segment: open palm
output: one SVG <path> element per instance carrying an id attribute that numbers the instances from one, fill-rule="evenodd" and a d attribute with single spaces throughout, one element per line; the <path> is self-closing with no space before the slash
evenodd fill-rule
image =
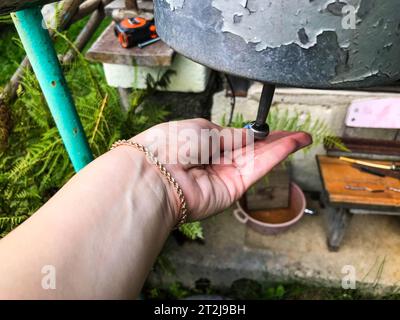
<path id="1" fill-rule="evenodd" d="M 248 148 L 251 143 L 251 136 L 246 129 L 231 129 L 223 128 L 204 119 L 195 119 L 161 124 L 148 130 L 132 139 L 147 146 L 151 145 L 151 149 L 159 159 L 163 159 L 166 167 L 181 186 L 189 206 L 189 220 L 196 220 L 203 219 L 215 213 L 221 212 L 242 196 L 244 192 L 290 154 L 310 144 L 312 140 L 308 134 L 303 132 L 287 132 L 281 131 L 272 133 L 264 140 L 255 142 L 251 149 Z M 203 133 L 212 130 L 216 135 L 224 130 L 225 135 L 220 139 L 219 144 L 210 144 L 211 138 Z M 233 140 L 226 139 L 227 129 L 231 134 Z M 211 161 L 215 155 L 221 160 L 216 163 Z M 177 161 L 172 161 L 176 152 L 178 152 Z M 187 152 L 182 155 L 182 145 Z M 209 158 L 210 162 L 205 162 L 203 158 Z M 193 142 L 188 144 L 189 137 Z"/>

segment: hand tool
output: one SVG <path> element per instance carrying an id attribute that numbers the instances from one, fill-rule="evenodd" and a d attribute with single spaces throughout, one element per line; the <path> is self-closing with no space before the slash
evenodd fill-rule
<path id="1" fill-rule="evenodd" d="M 388 187 L 388 190 L 395 192 L 400 193 L 400 188 Z"/>
<path id="2" fill-rule="evenodd" d="M 152 39 L 142 43 L 139 43 L 138 46 L 141 50 L 142 49 L 148 46 L 161 40 L 161 38 L 159 37 Z"/>
<path id="3" fill-rule="evenodd" d="M 369 167 L 374 168 L 389 170 L 396 171 L 400 171 L 400 166 L 394 163 L 393 163 L 390 165 L 379 164 L 366 161 L 363 161 L 349 158 L 345 157 L 341 157 L 338 159 L 351 163 L 358 164 Z"/>
<path id="4" fill-rule="evenodd" d="M 355 168 L 364 173 L 366 173 L 380 177 L 384 177 L 386 176 L 383 172 L 382 174 L 382 170 L 381 170 L 374 168 L 364 166 L 357 164 L 353 164 L 352 167 Z"/>
<path id="5" fill-rule="evenodd" d="M 358 164 L 354 164 L 351 166 L 363 172 L 367 173 L 381 177 L 390 177 L 398 179 L 400 179 L 400 172 L 384 169 L 382 169 L 374 168 Z"/>
<path id="6" fill-rule="evenodd" d="M 157 41 L 149 42 L 152 40 L 156 40 L 158 37 L 155 25 L 153 20 L 148 20 L 142 17 L 137 17 L 133 18 L 128 18 L 116 23 L 114 28 L 115 34 L 118 38 L 118 40 L 123 48 L 129 48 L 140 45 L 144 47 Z"/>
<path id="7" fill-rule="evenodd" d="M 359 191 L 365 191 L 373 193 L 380 193 L 386 191 L 383 189 L 375 189 L 368 187 L 360 186 L 356 186 L 346 185 L 345 188 L 346 190 Z"/>

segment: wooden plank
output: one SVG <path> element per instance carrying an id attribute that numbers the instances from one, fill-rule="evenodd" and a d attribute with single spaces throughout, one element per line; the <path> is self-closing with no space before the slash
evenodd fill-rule
<path id="1" fill-rule="evenodd" d="M 390 84 L 384 85 L 383 86 L 366 88 L 366 89 L 361 88 L 360 91 L 379 92 L 398 93 L 400 93 L 400 85 L 399 81 L 397 81 Z"/>
<path id="2" fill-rule="evenodd" d="M 142 49 L 136 47 L 127 49 L 121 47 L 114 33 L 114 23 L 111 23 L 110 25 L 96 41 L 89 50 L 86 55 L 87 58 L 94 61 L 105 63 L 137 66 L 158 67 L 167 67 L 171 65 L 174 53 L 174 51 L 162 41 L 153 44 Z"/>
<path id="3" fill-rule="evenodd" d="M 371 209 L 349 209 L 350 214 L 365 215 L 387 215 L 396 216 L 400 216 L 400 211 L 382 211 Z"/>
<path id="4" fill-rule="evenodd" d="M 329 201 L 333 203 L 349 204 L 356 205 L 356 204 L 365 205 L 400 208 L 400 193 L 389 190 L 390 187 L 400 189 L 400 180 L 389 177 L 380 177 L 361 172 L 349 164 L 334 157 L 318 156 L 317 158 L 324 186 L 329 198 Z M 366 191 L 356 190 L 348 190 L 345 186 L 364 187 L 375 189 L 384 189 L 384 192 L 374 193 Z M 390 164 L 390 162 L 384 161 L 370 161 L 377 163 Z"/>
<path id="5" fill-rule="evenodd" d="M 383 140 L 373 139 L 358 138 L 348 137 L 338 137 L 343 145 L 344 144 L 352 153 L 362 153 L 378 155 L 382 155 L 395 156 L 400 157 L 400 141 Z M 342 151 L 335 147 L 330 147 L 325 146 L 328 152 L 333 151 Z M 349 153 L 346 154 L 349 155 Z"/>

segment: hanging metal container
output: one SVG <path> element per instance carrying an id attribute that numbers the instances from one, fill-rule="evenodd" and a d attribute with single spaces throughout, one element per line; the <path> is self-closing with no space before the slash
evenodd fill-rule
<path id="1" fill-rule="evenodd" d="M 193 60 L 217 70 L 243 77 L 270 83 L 301 87 L 322 88 L 350 88 L 382 85 L 400 79 L 400 0 L 198 0 L 155 0 L 155 15 L 158 32 L 162 39 L 177 51 Z"/>

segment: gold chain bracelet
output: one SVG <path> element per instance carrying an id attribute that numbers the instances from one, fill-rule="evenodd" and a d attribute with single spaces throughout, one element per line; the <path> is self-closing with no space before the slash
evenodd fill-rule
<path id="1" fill-rule="evenodd" d="M 179 228 L 182 224 L 186 223 L 188 212 L 186 199 L 182 190 L 178 183 L 175 179 L 160 161 L 144 146 L 136 142 L 131 141 L 127 140 L 119 140 L 112 145 L 111 150 L 112 150 L 120 146 L 128 146 L 133 147 L 139 151 L 143 152 L 150 161 L 159 169 L 162 174 L 173 187 L 177 194 L 180 202 L 179 215 L 179 220 L 175 228 Z"/>

